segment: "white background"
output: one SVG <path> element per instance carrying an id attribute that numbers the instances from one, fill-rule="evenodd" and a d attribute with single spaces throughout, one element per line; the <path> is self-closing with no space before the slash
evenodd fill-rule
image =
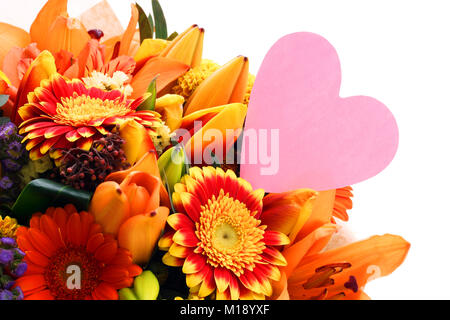
<path id="1" fill-rule="evenodd" d="M 250 57 L 252 71 L 256 73 L 265 53 L 278 38 L 291 32 L 308 31 L 321 34 L 335 46 L 340 56 L 343 74 L 341 96 L 368 95 L 383 101 L 395 114 L 400 130 L 400 145 L 397 156 L 389 167 L 376 177 L 355 186 L 354 208 L 351 213 L 350 226 L 359 240 L 375 234 L 391 233 L 401 235 L 413 245 L 405 263 L 391 276 L 371 282 L 365 289 L 373 299 L 450 299 L 449 257 L 450 215 L 449 203 L 450 159 L 450 36 L 449 1 L 379 0 L 316 0 L 312 1 L 296 0 L 251 0 L 161 0 L 168 21 L 169 31 L 181 31 L 195 23 L 206 29 L 204 57 L 223 63 L 240 54 Z M 27 29 L 45 0 L 0 0 L 0 20 Z M 129 0 L 109 0 L 125 27 L 128 22 L 130 13 Z M 69 8 L 71 16 L 77 16 L 97 0 L 71 0 Z M 148 12 L 151 0 L 140 0 L 141 4 Z"/>

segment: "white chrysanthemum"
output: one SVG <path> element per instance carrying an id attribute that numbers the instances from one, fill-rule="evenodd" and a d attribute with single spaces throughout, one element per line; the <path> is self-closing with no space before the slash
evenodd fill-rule
<path id="1" fill-rule="evenodd" d="M 107 91 L 118 90 L 122 92 L 127 97 L 131 95 L 133 91 L 131 85 L 125 83 L 129 81 L 129 77 L 125 73 L 121 71 L 116 71 L 111 77 L 103 73 L 97 71 L 93 71 L 90 77 L 83 78 L 83 82 L 85 83 L 87 87 L 96 87 Z"/>

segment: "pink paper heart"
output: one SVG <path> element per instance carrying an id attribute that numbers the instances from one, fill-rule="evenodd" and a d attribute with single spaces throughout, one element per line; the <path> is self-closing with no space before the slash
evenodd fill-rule
<path id="1" fill-rule="evenodd" d="M 283 192 L 300 188 L 310 188 L 321 191 L 343 187 L 363 181 L 379 173 L 392 161 L 398 146 L 398 127 L 392 114 L 384 104 L 370 97 L 360 96 L 340 98 L 339 94 L 341 78 L 340 62 L 335 49 L 327 40 L 318 35 L 310 33 L 294 33 L 281 38 L 270 50 L 266 56 L 257 76 L 252 93 L 244 132 L 249 137 L 258 131 L 259 140 L 244 138 L 241 165 L 241 177 L 247 180 L 256 188 L 262 188 L 269 192 Z M 264 141 L 261 129 L 268 129 L 267 138 L 279 128 L 279 139 L 262 148 Z M 260 155 L 267 149 L 270 156 L 270 147 L 274 147 L 271 162 Z M 255 143 L 257 144 L 258 155 L 256 163 L 250 161 L 250 156 L 255 154 Z M 275 173 L 277 159 L 279 170 Z M 276 155 L 276 146 L 280 148 Z"/>

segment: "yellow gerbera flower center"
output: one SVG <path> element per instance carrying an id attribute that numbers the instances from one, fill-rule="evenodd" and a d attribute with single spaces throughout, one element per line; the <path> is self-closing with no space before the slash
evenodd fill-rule
<path id="1" fill-rule="evenodd" d="M 266 247 L 263 241 L 265 226 L 260 225 L 260 221 L 254 218 L 254 213 L 250 212 L 244 203 L 231 197 L 222 190 L 218 197 L 213 196 L 202 209 L 199 221 L 196 225 L 196 232 L 197 236 L 200 240 L 200 246 L 207 257 L 208 263 L 214 267 L 225 267 L 239 276 L 243 273 L 245 269 L 253 270 L 255 263 L 261 260 L 260 255 Z"/>
<path id="2" fill-rule="evenodd" d="M 123 116 L 127 114 L 131 111 L 127 106 L 126 101 L 120 100 L 103 100 L 99 98 L 95 98 L 84 95 L 80 96 L 76 96 L 64 98 L 61 98 L 61 103 L 57 104 L 55 119 L 56 123 L 74 126 L 80 126 L 89 125 L 91 121 L 95 120 L 104 119 L 115 116 Z"/>

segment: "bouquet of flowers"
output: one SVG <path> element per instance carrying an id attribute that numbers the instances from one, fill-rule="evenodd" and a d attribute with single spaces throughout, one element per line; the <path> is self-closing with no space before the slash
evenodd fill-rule
<path id="1" fill-rule="evenodd" d="M 243 130 L 255 77 L 249 73 L 249 59 L 240 55 L 223 66 L 202 57 L 204 30 L 195 24 L 181 33 L 168 33 L 163 11 L 157 0 L 152 0 L 153 12 L 149 15 L 137 4 L 132 6 L 132 16 L 127 28 L 123 30 L 106 1 L 89 10 L 78 20 L 67 15 L 67 0 L 49 0 L 38 14 L 29 32 L 7 24 L 1 23 L 0 78 L 0 161 L 0 299 L 58 300 L 257 299 L 367 299 L 363 289 L 368 281 L 391 273 L 402 263 L 410 245 L 399 236 L 389 235 L 371 237 L 367 240 L 336 246 L 335 236 L 341 223 L 348 220 L 347 210 L 352 208 L 352 187 L 317 192 L 311 189 L 298 189 L 281 193 L 267 193 L 240 177 L 239 157 Z"/>

